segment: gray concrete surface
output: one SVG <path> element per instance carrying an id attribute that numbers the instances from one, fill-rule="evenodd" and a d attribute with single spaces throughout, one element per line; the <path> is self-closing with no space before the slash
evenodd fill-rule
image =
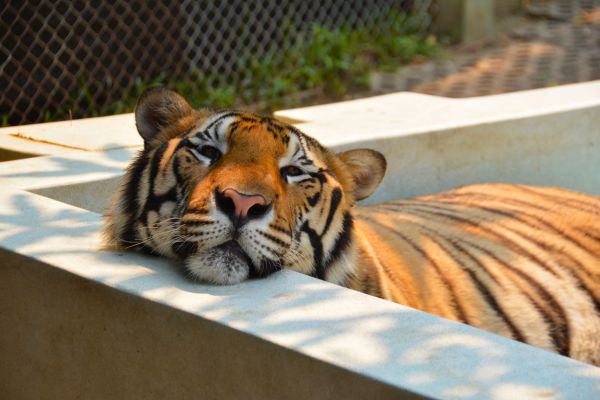
<path id="1" fill-rule="evenodd" d="M 100 214 L 122 171 L 137 149 L 124 147 L 105 150 L 115 139 L 107 135 L 104 140 L 93 139 L 97 149 L 0 163 L 0 355 L 0 398 L 48 399 L 111 398 L 400 398 L 413 395 L 436 398 L 497 399 L 536 398 L 540 399 L 597 398 L 600 394 L 600 369 L 514 341 L 288 271 L 225 288 L 188 281 L 177 262 L 131 253 L 100 251 Z M 392 165 L 377 199 L 421 193 L 492 177 L 572 185 L 587 192 L 598 192 L 599 82 L 464 101 L 405 94 L 284 112 L 281 116 L 299 121 L 299 128 L 336 148 L 367 146 L 387 151 Z M 123 132 L 135 132 L 133 126 L 122 125 Z"/>

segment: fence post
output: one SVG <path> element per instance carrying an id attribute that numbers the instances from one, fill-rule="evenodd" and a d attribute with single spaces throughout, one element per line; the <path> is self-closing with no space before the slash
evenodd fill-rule
<path id="1" fill-rule="evenodd" d="M 468 43 L 484 39 L 494 38 L 495 33 L 494 12 L 495 6 L 495 0 L 441 0 L 437 2 L 437 14 L 434 19 L 433 24 L 433 28 L 436 33 L 448 36 L 453 43 Z"/>

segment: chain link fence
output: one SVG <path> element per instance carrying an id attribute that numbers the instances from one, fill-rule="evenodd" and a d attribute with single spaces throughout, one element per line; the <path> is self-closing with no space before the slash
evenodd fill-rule
<path id="1" fill-rule="evenodd" d="M 192 75 L 210 77 L 208 90 L 238 82 L 241 76 L 252 78 L 244 68 L 251 59 L 275 59 L 303 38 L 312 24 L 333 28 L 341 26 L 358 27 L 386 35 L 381 20 L 391 13 L 416 15 L 420 29 L 424 34 L 429 26 L 431 0 L 271 0 L 261 1 L 229 0 L 225 1 L 185 0 L 179 2 L 118 0 L 72 1 L 61 0 L 15 1 L 10 0 L 0 3 L 1 40 L 0 45 L 0 114 L 2 125 L 11 125 L 40 122 L 60 116 L 67 118 L 95 115 L 100 106 L 120 101 L 124 93 L 135 85 L 155 82 L 161 77 L 186 77 Z"/>

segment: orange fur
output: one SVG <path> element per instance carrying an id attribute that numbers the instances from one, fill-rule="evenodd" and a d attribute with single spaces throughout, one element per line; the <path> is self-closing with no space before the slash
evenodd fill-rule
<path id="1" fill-rule="evenodd" d="M 381 181 L 386 167 L 384 157 L 375 151 L 362 149 L 335 154 L 293 127 L 276 120 L 247 113 L 194 111 L 181 97 L 167 90 L 155 89 L 143 95 L 136 111 L 136 122 L 146 146 L 127 171 L 122 190 L 116 194 L 106 218 L 105 231 L 108 244 L 181 259 L 192 277 L 221 284 L 235 283 L 254 276 L 263 277 L 284 267 L 457 321 L 465 323 L 591 363 L 600 364 L 600 199 L 560 189 L 497 184 L 470 186 L 443 193 L 371 206 L 354 206 L 357 201 L 370 195 Z M 242 222 L 225 193 L 230 190 L 262 200 Z"/>

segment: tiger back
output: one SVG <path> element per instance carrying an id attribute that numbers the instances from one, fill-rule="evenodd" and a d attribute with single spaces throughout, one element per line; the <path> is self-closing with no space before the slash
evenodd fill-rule
<path id="1" fill-rule="evenodd" d="M 135 111 L 137 127 L 145 145 L 126 171 L 121 190 L 116 193 L 105 217 L 104 235 L 107 248 L 136 250 L 180 260 L 190 278 L 217 284 L 234 284 L 248 279 L 265 277 L 285 268 L 380 297 L 585 361 L 600 366 L 600 199 L 560 189 L 495 184 L 470 186 L 444 193 L 370 206 L 355 205 L 373 193 L 385 174 L 386 162 L 380 153 L 365 148 L 335 153 L 294 127 L 275 119 L 238 111 L 195 110 L 177 93 L 158 87 L 142 94 Z"/>
<path id="2" fill-rule="evenodd" d="M 472 325 L 511 338 L 595 364 L 600 363 L 600 199 L 565 190 L 500 184 L 468 186 L 440 194 L 358 208 L 355 213 L 358 237 L 360 274 L 351 286 L 356 289 L 450 319 Z"/>

